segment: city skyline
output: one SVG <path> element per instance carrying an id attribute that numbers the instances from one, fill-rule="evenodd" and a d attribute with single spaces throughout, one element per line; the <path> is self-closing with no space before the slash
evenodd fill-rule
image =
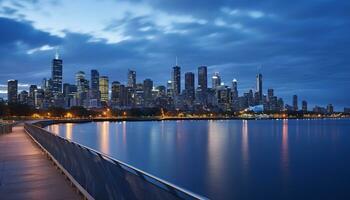
<path id="1" fill-rule="evenodd" d="M 20 84 L 40 84 L 41 77 L 50 77 L 50 60 L 53 49 L 58 48 L 65 61 L 64 74 L 73 74 L 80 70 L 87 72 L 91 69 L 97 69 L 102 74 L 108 74 L 110 81 L 126 81 L 125 73 L 129 68 L 137 71 L 139 81 L 149 78 L 153 80 L 155 85 L 165 85 L 167 80 L 171 80 L 169 76 L 169 68 L 173 67 L 177 55 L 182 72 L 196 72 L 197 66 L 208 65 L 208 76 L 220 71 L 223 82 L 229 84 L 234 77 L 239 81 L 239 94 L 251 88 L 255 88 L 255 76 L 258 66 L 263 65 L 261 70 L 264 76 L 264 94 L 267 88 L 274 88 L 277 95 L 283 97 L 287 103 L 292 104 L 292 95 L 297 94 L 300 100 L 307 98 L 310 106 L 333 103 L 338 111 L 347 106 L 350 96 L 347 90 L 349 83 L 349 65 L 348 56 L 349 40 L 347 36 L 350 32 L 347 11 L 350 5 L 344 1 L 330 2 L 302 2 L 280 3 L 276 0 L 270 5 L 253 2 L 246 3 L 240 2 L 232 3 L 228 1 L 206 2 L 194 2 L 192 6 L 183 1 L 169 2 L 161 5 L 150 1 L 139 2 L 127 1 L 118 5 L 115 1 L 106 1 L 99 3 L 93 0 L 84 3 L 63 1 L 48 2 L 44 1 L 22 2 L 13 3 L 5 0 L 0 2 L 0 25 L 8 28 L 2 30 L 0 65 L 1 69 L 0 82 L 0 93 L 4 93 L 7 79 L 18 79 Z M 74 83 L 74 75 L 64 77 L 63 82 Z M 95 16 L 90 15 L 96 9 L 103 9 L 107 11 Z M 119 15 L 114 14 L 116 9 L 121 11 Z M 44 14 L 50 12 L 49 17 Z"/>
<path id="2" fill-rule="evenodd" d="M 267 93 L 264 93 L 263 80 L 263 76 L 259 70 L 256 75 L 256 87 L 243 92 L 240 96 L 238 82 L 236 78 L 232 79 L 231 85 L 222 82 L 220 72 L 215 72 L 211 77 L 212 83 L 212 87 L 208 87 L 208 81 L 207 66 L 199 66 L 197 80 L 194 72 L 185 72 L 181 73 L 181 66 L 179 66 L 176 58 L 176 62 L 171 71 L 171 80 L 167 80 L 167 85 L 154 85 L 152 79 L 147 78 L 140 82 L 137 81 L 137 71 L 128 68 L 127 76 L 127 80 L 125 84 L 116 80 L 110 81 L 108 76 L 100 75 L 99 71 L 92 68 L 89 75 L 82 71 L 75 72 L 75 83 L 63 83 L 63 60 L 56 51 L 54 58 L 52 60 L 51 73 L 51 77 L 42 79 L 41 86 L 31 85 L 28 90 L 18 90 L 18 80 L 8 80 L 7 95 L 7 99 L 8 103 L 16 103 L 25 104 L 40 109 L 46 109 L 53 106 L 57 107 L 68 108 L 76 106 L 82 106 L 86 108 L 95 109 L 104 107 L 124 109 L 153 107 L 164 108 L 175 110 L 180 109 L 193 112 L 201 109 L 224 112 L 229 111 L 242 111 L 247 109 L 257 111 L 275 112 L 288 111 L 300 111 L 304 113 L 311 111 L 318 113 L 326 113 L 330 114 L 337 111 L 332 103 L 328 103 L 326 107 L 317 105 L 310 109 L 308 102 L 304 99 L 300 102 L 302 107 L 299 107 L 298 95 L 294 93 L 292 104 L 286 103 L 283 98 L 276 95 L 272 87 L 266 89 Z M 344 112 L 348 112 L 348 107 L 344 107 Z M 90 79 L 86 76 L 90 75 Z"/>

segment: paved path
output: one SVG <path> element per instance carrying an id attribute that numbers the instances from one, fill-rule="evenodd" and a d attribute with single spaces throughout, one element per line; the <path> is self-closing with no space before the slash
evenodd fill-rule
<path id="1" fill-rule="evenodd" d="M 23 126 L 16 126 L 11 134 L 0 135 L 0 200 L 25 199 L 62 199 L 66 200 L 73 199 L 81 199 L 81 198 L 70 185 L 70 184 L 60 172 L 55 168 L 53 164 L 25 132 Z"/>

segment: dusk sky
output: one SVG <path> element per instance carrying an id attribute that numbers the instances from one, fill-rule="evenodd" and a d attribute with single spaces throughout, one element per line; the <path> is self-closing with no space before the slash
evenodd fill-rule
<path id="1" fill-rule="evenodd" d="M 185 72 L 191 71 L 197 73 L 197 66 L 208 65 L 208 79 L 216 71 L 220 73 L 224 83 L 230 86 L 233 78 L 238 79 L 240 95 L 255 86 L 255 76 L 259 67 L 264 79 L 264 94 L 268 88 L 274 88 L 276 95 L 284 98 L 285 102 L 291 104 L 292 94 L 298 94 L 300 100 L 307 100 L 310 106 L 333 103 L 338 110 L 350 105 L 350 1 L 306 0 L 283 1 L 279 0 L 252 1 L 208 0 L 193 1 L 183 0 L 133 0 L 127 1 L 103 0 L 0 0 L 0 94 L 5 97 L 7 79 L 18 79 L 20 84 L 40 84 L 43 78 L 50 77 L 51 61 L 57 47 L 64 62 L 64 82 L 73 82 L 75 73 L 80 70 L 85 71 L 90 76 L 90 69 L 98 69 L 101 75 L 108 75 L 111 81 L 126 82 L 128 68 L 136 70 L 138 83 L 150 77 L 156 85 L 165 85 L 171 74 L 171 67 L 175 65 L 176 55 L 182 71 L 182 79 Z"/>

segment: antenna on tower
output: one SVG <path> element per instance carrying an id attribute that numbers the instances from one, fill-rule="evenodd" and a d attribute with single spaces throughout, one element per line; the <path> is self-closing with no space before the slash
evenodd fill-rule
<path id="1" fill-rule="evenodd" d="M 178 66 L 178 59 L 176 55 L 176 66 Z"/>
<path id="2" fill-rule="evenodd" d="M 261 63 L 258 67 L 257 65 L 257 73 L 261 73 L 262 65 Z"/>
<path id="3" fill-rule="evenodd" d="M 55 58 L 56 60 L 59 59 L 59 50 L 57 46 L 55 54 Z"/>

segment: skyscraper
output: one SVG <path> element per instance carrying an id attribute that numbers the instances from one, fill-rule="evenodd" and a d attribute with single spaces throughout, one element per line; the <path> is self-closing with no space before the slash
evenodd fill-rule
<path id="1" fill-rule="evenodd" d="M 237 99 L 238 97 L 238 84 L 236 79 L 233 79 L 232 84 L 232 89 L 231 87 L 232 93 L 232 99 Z"/>
<path id="2" fill-rule="evenodd" d="M 113 107 L 118 106 L 120 106 L 121 101 L 120 97 L 121 89 L 120 85 L 121 86 L 120 82 L 116 81 L 114 81 L 112 82 L 111 91 L 111 103 Z"/>
<path id="3" fill-rule="evenodd" d="M 212 77 L 212 88 L 215 89 L 217 87 L 221 85 L 221 76 L 220 78 L 219 72 L 215 72 L 213 76 Z"/>
<path id="4" fill-rule="evenodd" d="M 53 94 L 61 93 L 62 91 L 62 82 L 63 66 L 63 62 L 59 57 L 58 53 L 56 52 L 55 58 L 52 61 L 52 72 L 51 76 L 52 82 L 52 90 Z"/>
<path id="5" fill-rule="evenodd" d="M 9 80 L 8 83 L 7 93 L 8 99 L 8 103 L 17 103 L 18 101 L 17 97 L 18 95 L 18 81 L 16 80 Z"/>
<path id="6" fill-rule="evenodd" d="M 332 104 L 328 104 L 326 110 L 327 108 L 327 113 L 330 114 L 332 114 L 334 112 L 334 108 Z"/>
<path id="7" fill-rule="evenodd" d="M 89 86 L 89 82 L 85 77 L 85 73 L 82 71 L 78 71 L 75 76 L 76 83 L 77 89 L 77 93 L 78 105 L 82 106 L 86 103 L 87 103 L 86 101 L 88 97 Z"/>
<path id="8" fill-rule="evenodd" d="M 268 99 L 270 100 L 274 95 L 274 90 L 272 89 L 268 89 Z"/>
<path id="9" fill-rule="evenodd" d="M 186 72 L 188 73 L 185 73 L 185 97 L 187 104 L 192 104 L 195 98 L 195 77 L 194 73 L 190 72 Z"/>
<path id="10" fill-rule="evenodd" d="M 172 75 L 172 79 L 173 95 L 175 96 L 179 96 L 181 92 L 181 70 L 180 66 L 177 66 L 177 65 L 173 67 Z"/>
<path id="11" fill-rule="evenodd" d="M 294 111 L 298 111 L 298 99 L 297 95 L 293 95 L 293 109 Z"/>
<path id="12" fill-rule="evenodd" d="M 205 66 L 202 66 L 198 67 L 198 88 L 199 88 L 203 91 L 207 90 L 207 67 Z"/>
<path id="13" fill-rule="evenodd" d="M 27 104 L 28 102 L 28 92 L 24 90 L 23 91 L 22 90 L 18 96 L 19 103 L 23 104 Z"/>
<path id="14" fill-rule="evenodd" d="M 97 99 L 98 101 L 100 96 L 99 93 L 99 73 L 98 71 L 93 69 L 92 71 L 91 69 L 91 98 L 93 99 Z"/>
<path id="15" fill-rule="evenodd" d="M 257 73 L 256 80 L 256 92 L 258 93 L 258 97 L 259 103 L 262 103 L 263 95 L 262 83 L 263 84 L 262 78 L 262 74 L 260 72 L 258 75 Z"/>
<path id="16" fill-rule="evenodd" d="M 167 92 L 166 92 L 168 97 L 173 97 L 173 85 L 171 80 L 168 80 L 167 83 Z"/>
<path id="17" fill-rule="evenodd" d="M 152 97 L 153 81 L 150 79 L 145 79 L 143 83 L 143 89 L 144 101 L 146 106 L 150 106 L 152 102 Z"/>
<path id="18" fill-rule="evenodd" d="M 308 111 L 307 104 L 307 103 L 304 99 L 302 102 L 302 110 L 303 112 L 307 112 Z"/>
<path id="19" fill-rule="evenodd" d="M 127 87 L 134 88 L 136 87 L 136 71 L 130 70 L 129 68 L 128 73 L 128 82 Z"/>
<path id="20" fill-rule="evenodd" d="M 99 89 L 101 97 L 101 101 L 107 103 L 109 99 L 109 81 L 107 76 L 100 76 L 99 81 Z"/>

